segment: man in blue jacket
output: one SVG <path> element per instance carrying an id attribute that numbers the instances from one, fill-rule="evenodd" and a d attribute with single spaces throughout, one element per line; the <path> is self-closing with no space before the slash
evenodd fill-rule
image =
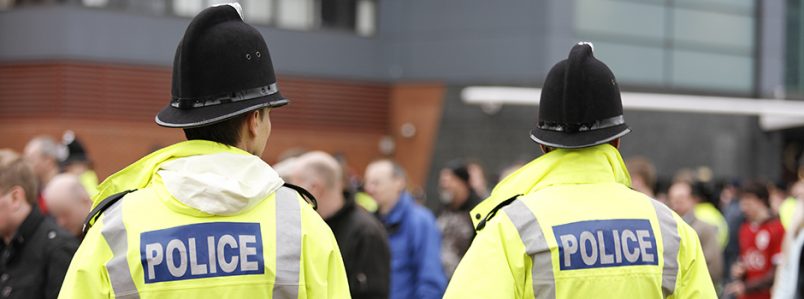
<path id="1" fill-rule="evenodd" d="M 417 204 L 409 193 L 405 191 L 406 183 L 405 172 L 399 165 L 389 160 L 380 160 L 372 163 L 366 168 L 365 179 L 365 189 L 377 202 L 379 206 L 379 215 L 388 232 L 391 252 L 391 277 L 390 299 L 406 299 L 410 298 L 425 299 L 442 297 L 446 287 L 446 278 L 443 271 L 440 258 L 441 239 L 433 214 L 425 208 Z"/>

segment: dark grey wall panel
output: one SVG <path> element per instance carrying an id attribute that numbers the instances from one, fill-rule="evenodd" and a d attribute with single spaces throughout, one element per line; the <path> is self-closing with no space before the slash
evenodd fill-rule
<path id="1" fill-rule="evenodd" d="M 544 76 L 544 63 L 548 45 L 556 34 L 548 33 L 548 22 L 553 20 L 562 22 L 555 27 L 564 29 L 567 19 L 558 20 L 548 17 L 551 8 L 550 3 L 559 1 L 507 0 L 498 1 L 465 0 L 412 0 L 408 1 L 381 1 L 381 24 L 380 32 L 388 67 L 387 72 L 391 78 L 402 80 L 437 80 L 452 83 L 514 84 L 521 83 L 535 83 Z M 561 48 L 569 49 L 570 43 Z"/>

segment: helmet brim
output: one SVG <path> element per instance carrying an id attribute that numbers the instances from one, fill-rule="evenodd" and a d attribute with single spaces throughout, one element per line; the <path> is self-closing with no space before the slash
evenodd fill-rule
<path id="1" fill-rule="evenodd" d="M 557 148 L 573 149 L 589 147 L 606 143 L 630 133 L 631 131 L 627 124 L 621 124 L 619 125 L 591 131 L 570 133 L 565 132 L 561 132 L 536 128 L 532 130 L 530 136 L 533 141 L 550 147 Z"/>
<path id="2" fill-rule="evenodd" d="M 172 128 L 192 128 L 205 126 L 221 122 L 243 114 L 252 111 L 263 108 L 275 108 L 283 106 L 289 103 L 289 100 L 285 98 L 278 92 L 267 96 L 243 101 L 189 109 L 181 109 L 168 105 L 161 110 L 155 117 L 155 122 L 160 126 Z"/>

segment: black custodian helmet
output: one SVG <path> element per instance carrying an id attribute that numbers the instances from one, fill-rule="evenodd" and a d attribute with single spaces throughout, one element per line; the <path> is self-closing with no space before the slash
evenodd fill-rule
<path id="1" fill-rule="evenodd" d="M 612 72 L 605 64 L 594 57 L 592 43 L 582 42 L 573 46 L 567 59 L 558 63 L 549 71 L 542 89 L 537 126 L 531 131 L 531 139 L 546 146 L 557 148 L 582 148 L 606 143 L 630 133 L 630 129 L 625 123 L 620 93 L 617 82 Z"/>
<path id="2" fill-rule="evenodd" d="M 173 67 L 172 80 L 172 98 L 169 104 L 158 113 L 154 121 L 161 126 L 176 128 L 191 128 L 204 126 L 220 122 L 245 113 L 266 107 L 281 107 L 289 102 L 279 92 L 276 78 L 267 46 L 261 34 L 253 27 L 245 23 L 242 18 L 239 3 L 230 4 L 210 7 L 200 12 L 190 23 L 176 50 Z"/>

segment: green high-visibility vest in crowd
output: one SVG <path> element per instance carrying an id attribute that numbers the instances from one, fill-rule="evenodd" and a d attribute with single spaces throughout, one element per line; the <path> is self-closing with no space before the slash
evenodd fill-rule
<path id="1" fill-rule="evenodd" d="M 61 290 L 60 298 L 345 298 L 350 296 L 344 268 L 339 249 L 330 229 L 315 211 L 292 189 L 285 187 L 275 171 L 259 158 L 239 149 L 208 141 L 185 141 L 155 152 L 114 175 L 100 185 L 95 204 L 112 194 L 129 189 L 138 189 L 126 195 L 100 215 L 85 237 L 71 264 Z"/>
<path id="2" fill-rule="evenodd" d="M 556 149 L 538 158 L 503 180 L 493 191 L 492 195 L 471 212 L 473 220 L 484 224 L 457 269 L 448 287 L 445 298 L 716 298 L 715 290 L 708 273 L 706 263 L 695 231 L 665 205 L 629 188 L 630 179 L 619 152 L 611 145 L 606 144 L 582 149 Z M 499 211 L 486 223 L 486 215 L 502 202 L 518 194 L 522 195 Z"/>

